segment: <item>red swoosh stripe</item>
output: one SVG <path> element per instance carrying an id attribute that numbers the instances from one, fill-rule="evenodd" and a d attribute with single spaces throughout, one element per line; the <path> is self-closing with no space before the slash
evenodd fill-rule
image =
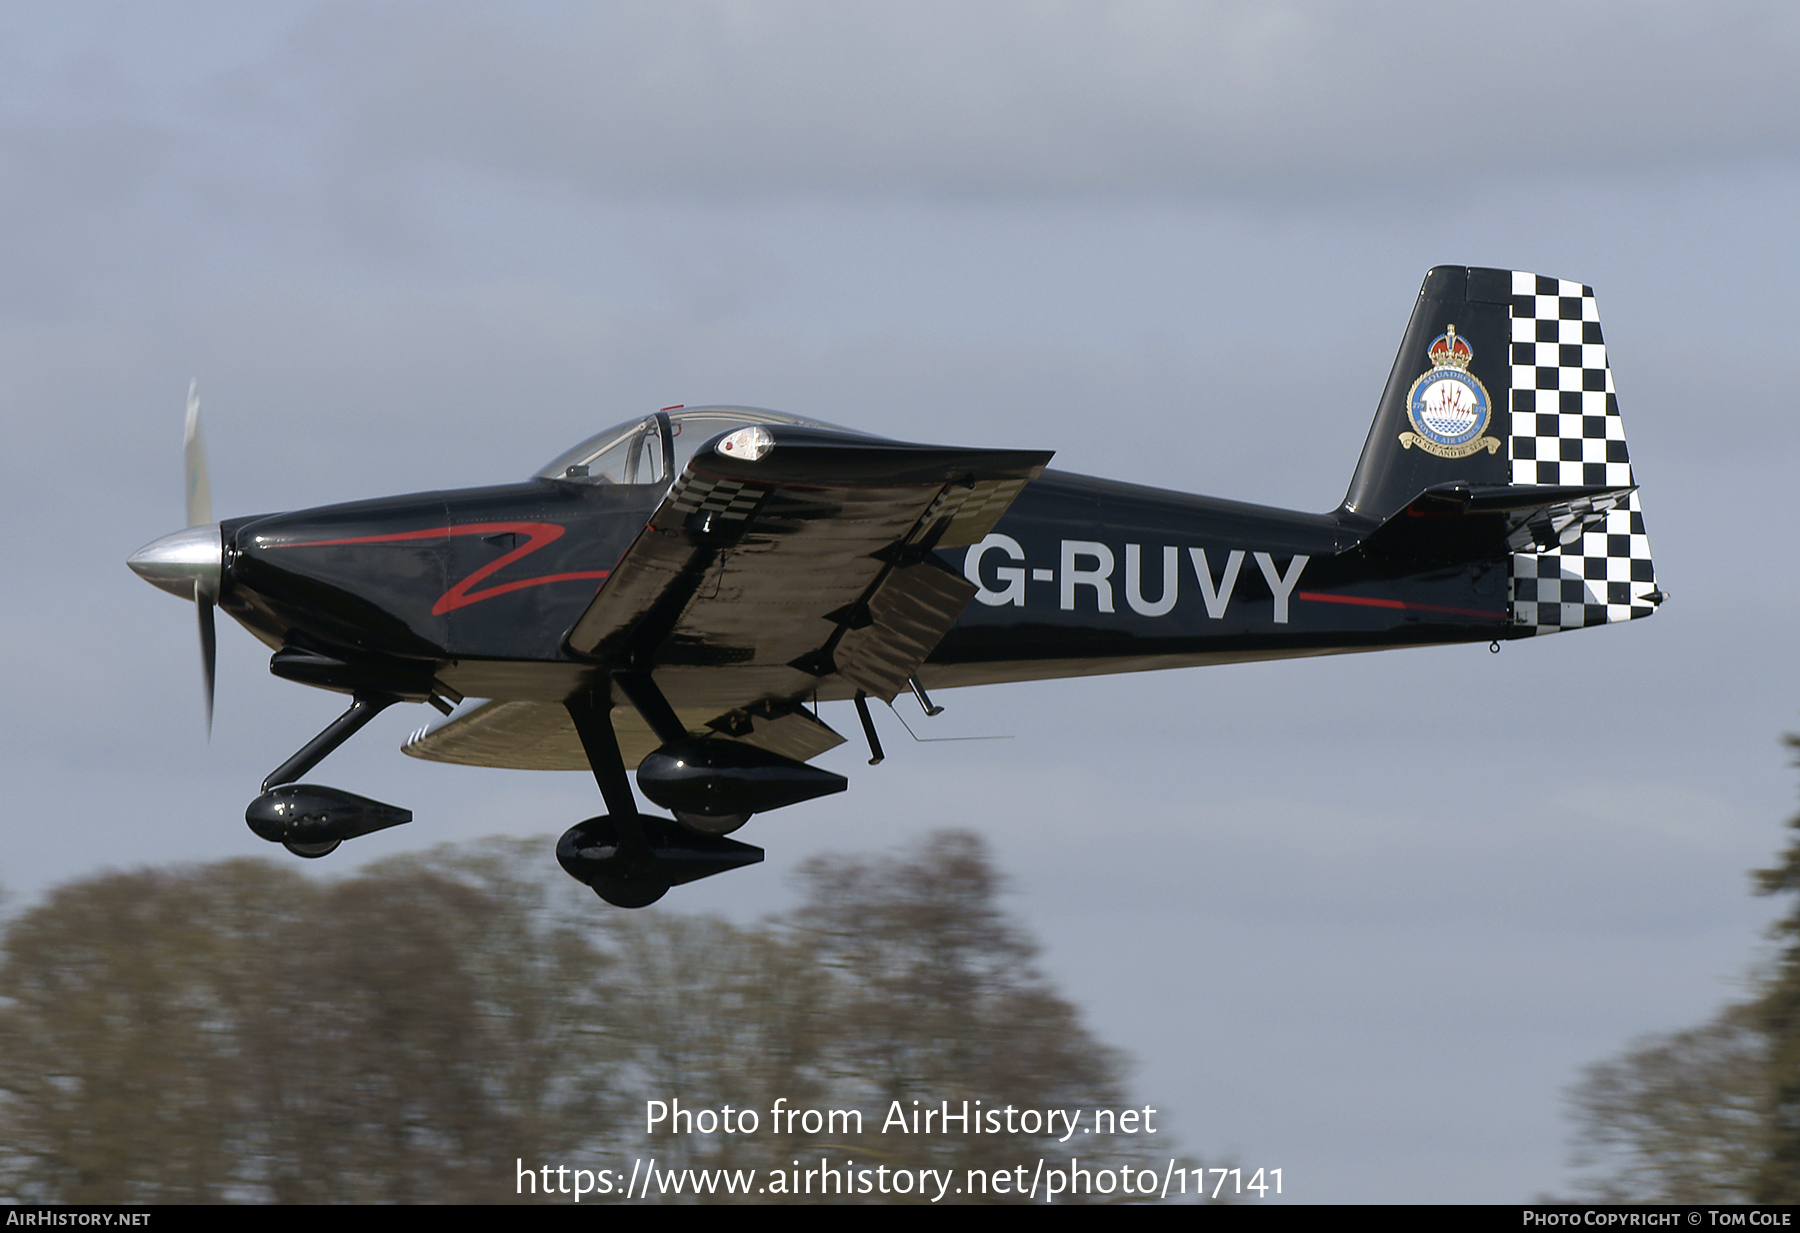
<path id="1" fill-rule="evenodd" d="M 451 526 L 382 535 L 287 544 L 283 547 L 335 546 L 399 542 L 412 540 L 469 535 L 519 534 L 527 537 L 527 542 L 477 570 L 453 586 L 438 599 L 431 610 L 432 615 L 439 615 L 517 590 L 560 581 L 608 578 L 610 570 L 568 572 L 511 581 L 477 591 L 471 589 L 501 569 L 561 537 L 567 529 L 559 524 L 536 522 L 500 522 Z"/>
<path id="2" fill-rule="evenodd" d="M 1508 615 L 1505 611 L 1478 610 L 1381 598 L 1360 596 L 1334 595 L 1316 592 L 1296 592 L 1296 598 L 1311 601 L 1475 617 L 1496 620 L 1506 620 Z"/>

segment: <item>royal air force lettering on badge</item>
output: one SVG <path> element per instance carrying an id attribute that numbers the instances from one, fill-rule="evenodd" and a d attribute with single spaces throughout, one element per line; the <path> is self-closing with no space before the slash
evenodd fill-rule
<path id="1" fill-rule="evenodd" d="M 1404 449 L 1415 447 L 1443 458 L 1462 458 L 1486 448 L 1491 454 L 1500 448 L 1500 439 L 1484 434 L 1491 420 L 1491 402 L 1484 386 L 1468 369 L 1474 353 L 1466 338 L 1458 335 L 1453 323 L 1427 349 L 1432 368 L 1415 380 L 1408 399 L 1408 414 L 1415 431 L 1401 433 L 1398 438 Z"/>

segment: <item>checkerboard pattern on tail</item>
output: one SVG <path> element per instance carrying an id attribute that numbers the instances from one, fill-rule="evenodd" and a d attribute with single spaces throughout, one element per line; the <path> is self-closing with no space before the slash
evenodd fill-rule
<path id="1" fill-rule="evenodd" d="M 1511 483 L 1529 485 L 1629 486 L 1635 484 L 1592 289 L 1575 283 L 1514 271 L 1512 304 Z M 1568 527 L 1560 547 L 1511 557 L 1513 622 L 1544 633 L 1632 619 L 1654 613 L 1656 585 L 1638 497 L 1634 491 L 1627 502 L 1591 524 Z"/>

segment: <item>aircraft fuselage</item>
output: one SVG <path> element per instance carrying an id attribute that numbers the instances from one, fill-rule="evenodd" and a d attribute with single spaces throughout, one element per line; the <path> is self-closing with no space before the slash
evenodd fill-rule
<path id="1" fill-rule="evenodd" d="M 989 536 L 972 547 L 938 550 L 939 562 L 978 587 L 975 597 L 919 673 L 928 686 L 950 686 L 1511 636 L 1505 559 L 1422 570 L 1417 560 L 1388 564 L 1357 546 L 1369 528 L 1341 514 L 1303 514 L 1048 471 L 1023 490 Z M 349 693 L 366 683 L 422 699 L 436 680 L 460 693 L 486 697 L 559 698 L 596 665 L 569 652 L 563 638 L 658 505 L 661 485 L 582 485 L 539 479 L 498 487 L 420 494 L 227 521 L 220 605 L 270 646 L 335 658 L 348 667 L 321 680 L 275 667 L 283 675 Z M 819 681 L 819 697 L 849 697 L 854 687 L 829 678 Z"/>

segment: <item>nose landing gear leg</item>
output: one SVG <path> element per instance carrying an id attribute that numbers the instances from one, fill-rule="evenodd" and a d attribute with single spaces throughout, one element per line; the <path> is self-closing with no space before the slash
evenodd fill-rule
<path id="1" fill-rule="evenodd" d="M 294 783 L 399 698 L 385 694 L 356 694 L 352 706 L 262 781 L 262 794 L 246 809 L 246 822 L 259 837 L 281 844 L 294 854 L 311 860 L 331 854 L 343 840 L 412 821 L 411 811 L 325 786 Z"/>

